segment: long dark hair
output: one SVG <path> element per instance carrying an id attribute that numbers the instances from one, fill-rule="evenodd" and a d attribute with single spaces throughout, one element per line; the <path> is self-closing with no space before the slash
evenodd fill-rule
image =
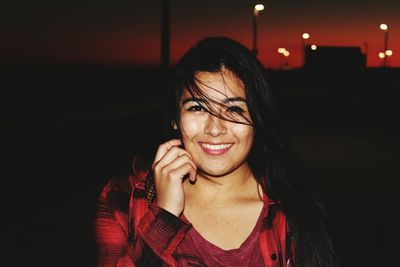
<path id="1" fill-rule="evenodd" d="M 179 126 L 180 114 L 179 110 L 180 104 L 180 99 L 184 90 L 188 90 L 192 94 L 210 101 L 201 91 L 196 80 L 196 72 L 221 72 L 224 68 L 238 77 L 243 83 L 246 94 L 246 99 L 251 119 L 251 122 L 242 120 L 237 123 L 248 123 L 254 127 L 254 140 L 248 159 L 248 163 L 255 177 L 269 197 L 277 202 L 287 218 L 291 233 L 288 237 L 294 239 L 295 249 L 295 260 L 296 266 L 336 266 L 336 259 L 332 243 L 326 227 L 326 215 L 318 198 L 311 192 L 305 182 L 303 173 L 298 166 L 294 157 L 283 141 L 279 132 L 276 110 L 270 89 L 267 84 L 263 66 L 251 51 L 236 41 L 223 37 L 212 37 L 201 40 L 184 55 L 175 67 L 167 100 L 167 116 L 166 121 L 170 126 L 173 121 Z M 207 110 L 213 115 L 220 116 L 211 110 Z"/>

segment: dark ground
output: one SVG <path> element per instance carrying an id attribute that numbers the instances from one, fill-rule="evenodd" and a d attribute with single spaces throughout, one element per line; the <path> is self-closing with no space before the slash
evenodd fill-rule
<path id="1" fill-rule="evenodd" d="M 162 140 L 161 134 L 160 84 L 158 71 L 125 67 L 96 67 L 56 66 L 51 68 L 46 67 L 2 68 L 1 75 L 2 124 L 1 128 L 2 180 L 3 225 L 2 244 L 6 249 L 2 260 L 3 266 L 93 266 L 95 261 L 95 248 L 92 225 L 96 206 L 96 199 L 107 180 L 112 176 L 129 173 L 132 155 L 140 155 L 150 161 L 157 146 Z M 397 256 L 399 235 L 397 229 L 399 222 L 398 215 L 400 164 L 400 129 L 399 125 L 400 87 L 400 71 L 376 69 L 354 73 L 315 73 L 298 70 L 287 72 L 269 72 L 270 81 L 278 99 L 284 128 L 301 160 L 310 173 L 312 183 L 321 192 L 329 214 L 331 226 L 343 266 L 398 266 Z"/>

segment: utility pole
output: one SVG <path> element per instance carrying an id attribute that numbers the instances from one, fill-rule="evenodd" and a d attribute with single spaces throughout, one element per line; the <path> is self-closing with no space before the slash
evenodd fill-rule
<path id="1" fill-rule="evenodd" d="M 388 46 L 389 32 L 389 28 L 387 24 L 383 23 L 381 25 L 380 23 L 380 28 L 383 32 L 384 30 L 384 42 L 383 59 L 383 66 L 386 67 L 388 66 L 387 56 Z"/>
<path id="2" fill-rule="evenodd" d="M 388 54 L 387 56 L 388 47 L 389 31 L 389 30 L 388 28 L 385 32 L 384 41 L 384 54 L 385 52 L 384 65 L 386 67 L 388 67 Z"/>
<path id="3" fill-rule="evenodd" d="M 161 64 L 162 80 L 164 86 L 166 81 L 167 81 L 168 73 L 170 65 L 170 0 L 161 0 L 162 1 L 161 18 Z"/>
<path id="4" fill-rule="evenodd" d="M 253 5 L 252 27 L 252 51 L 256 56 L 258 52 L 257 47 L 257 43 L 258 25 L 258 16 L 260 11 L 264 10 L 264 5 L 262 4 L 257 4 Z"/>

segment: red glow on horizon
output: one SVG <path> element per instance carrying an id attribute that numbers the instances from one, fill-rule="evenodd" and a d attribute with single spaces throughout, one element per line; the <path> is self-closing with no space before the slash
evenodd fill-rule
<path id="1" fill-rule="evenodd" d="M 280 47 L 285 47 L 290 52 L 290 56 L 288 58 L 289 67 L 296 68 L 303 66 L 303 50 L 301 42 L 300 40 L 297 45 L 280 45 L 277 43 L 274 45 L 263 43 L 259 44 L 258 58 L 266 68 L 278 69 L 282 68 L 282 62 L 281 55 L 276 51 Z M 367 51 L 367 67 L 378 67 L 382 65 L 382 59 L 378 58 L 378 53 L 382 51 L 381 47 L 377 42 L 366 45 L 362 44 L 358 45 L 350 42 L 347 45 L 345 41 L 336 44 L 332 41 L 324 38 L 322 42 L 306 42 L 307 45 L 315 44 L 318 46 L 359 47 L 364 55 Z M 171 51 L 171 58 L 173 63 L 176 63 L 179 59 L 192 45 L 190 42 L 179 42 L 171 46 L 175 49 Z M 390 46 L 391 50 L 393 50 L 393 54 L 389 59 L 389 67 L 400 67 L 400 46 Z M 251 40 L 244 40 L 243 44 L 250 48 Z"/>
<path id="2" fill-rule="evenodd" d="M 48 21 L 43 21 L 47 28 L 40 24 L 34 25 L 30 28 L 25 24 L 20 27 L 25 30 L 24 34 L 14 34 L 4 37 L 2 42 L 5 48 L 0 51 L 0 58 L 3 64 L 28 61 L 35 62 L 123 64 L 160 66 L 160 6 L 154 3 L 151 10 L 136 1 L 134 10 L 138 16 L 131 20 L 132 15 L 128 11 L 125 18 L 120 21 L 114 17 L 89 23 L 85 20 L 77 20 L 75 26 L 71 26 L 69 22 L 61 25 L 63 27 L 48 26 Z M 281 68 L 281 56 L 276 50 L 280 47 L 284 47 L 291 53 L 287 59 L 290 67 L 295 68 L 303 65 L 303 42 L 320 46 L 333 46 L 360 47 L 363 52 L 367 54 L 367 67 L 380 67 L 383 61 L 378 56 L 379 52 L 383 52 L 384 32 L 378 27 L 382 23 L 387 23 L 390 32 L 388 48 L 394 52 L 389 59 L 389 66 L 400 67 L 400 25 L 397 13 L 381 7 L 377 10 L 366 7 L 355 7 L 350 4 L 346 5 L 346 15 L 340 10 L 328 10 L 326 5 L 320 5 L 318 11 L 301 13 L 297 8 L 304 6 L 299 4 L 288 6 L 278 1 L 265 6 L 258 18 L 258 57 L 265 67 L 277 69 Z M 205 3 L 201 5 L 184 1 L 180 4 L 176 3 L 171 11 L 171 66 L 175 63 L 187 50 L 199 40 L 208 36 L 225 36 L 235 39 L 251 49 L 252 43 L 252 9 L 246 13 L 246 8 L 254 8 L 248 3 L 237 3 L 229 10 L 223 7 L 224 12 L 222 17 L 221 10 L 217 10 L 218 4 Z M 310 36 L 305 42 L 301 36 L 306 31 Z M 211 11 L 210 16 L 204 19 L 203 10 Z M 349 17 L 352 8 L 360 12 Z"/>

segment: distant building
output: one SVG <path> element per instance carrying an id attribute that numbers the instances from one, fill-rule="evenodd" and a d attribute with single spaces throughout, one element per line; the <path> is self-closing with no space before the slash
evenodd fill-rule
<path id="1" fill-rule="evenodd" d="M 315 47 L 306 46 L 304 51 L 305 55 L 305 68 L 311 69 L 326 70 L 333 70 L 341 71 L 339 70 L 350 71 L 361 70 L 366 68 L 366 55 L 362 53 L 361 48 L 357 47 L 342 47 L 320 46 Z"/>

